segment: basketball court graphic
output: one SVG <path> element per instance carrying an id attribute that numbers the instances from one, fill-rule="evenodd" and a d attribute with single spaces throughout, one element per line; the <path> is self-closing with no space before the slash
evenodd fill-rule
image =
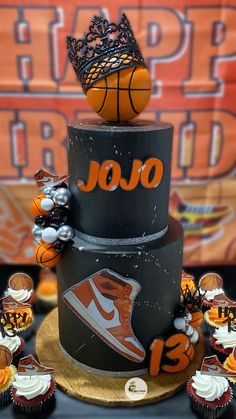
<path id="1" fill-rule="evenodd" d="M 141 344 L 138 340 L 133 331 L 131 323 L 134 301 L 141 288 L 137 281 L 125 278 L 118 274 L 108 269 L 104 269 L 95 273 L 69 289 L 64 293 L 63 297 L 64 301 L 72 311 L 110 347 L 121 355 L 137 363 L 142 362 L 145 357 L 145 351 Z"/>

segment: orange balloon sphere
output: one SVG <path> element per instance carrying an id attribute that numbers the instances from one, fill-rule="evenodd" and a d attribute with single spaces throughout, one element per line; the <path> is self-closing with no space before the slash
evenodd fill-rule
<path id="1" fill-rule="evenodd" d="M 100 116 L 109 121 L 113 121 L 117 122 L 122 121 L 127 121 L 135 117 L 144 110 L 151 96 L 151 79 L 148 71 L 145 67 L 136 66 L 120 70 L 100 80 L 87 90 L 87 97 L 89 102 L 92 107 Z"/>
<path id="2" fill-rule="evenodd" d="M 60 261 L 61 257 L 61 253 L 55 249 L 54 250 L 53 244 L 49 243 L 41 242 L 35 251 L 35 259 L 38 264 L 45 268 L 50 268 L 54 266 Z"/>
<path id="3" fill-rule="evenodd" d="M 49 213 L 49 211 L 46 211 L 41 208 L 41 201 L 46 197 L 43 195 L 39 195 L 33 200 L 32 207 L 32 213 L 34 217 L 38 216 L 39 215 L 48 215 Z"/>

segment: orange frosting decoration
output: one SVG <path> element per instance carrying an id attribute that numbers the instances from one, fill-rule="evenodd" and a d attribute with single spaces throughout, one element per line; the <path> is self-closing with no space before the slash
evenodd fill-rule
<path id="1" fill-rule="evenodd" d="M 38 286 L 37 293 L 40 295 L 51 296 L 57 294 L 57 282 L 52 280 L 49 281 L 47 280 L 43 281 L 41 281 Z"/>
<path id="2" fill-rule="evenodd" d="M 228 317 L 223 315 L 223 313 L 222 312 L 222 317 L 219 317 L 218 308 L 219 307 L 213 307 L 207 312 L 208 314 L 209 320 L 216 324 L 220 326 L 226 325 L 227 323 L 227 319 Z"/>
<path id="3" fill-rule="evenodd" d="M 11 368 L 9 367 L 4 368 L 6 369 L 0 369 L 0 389 L 1 389 L 7 386 L 7 385 L 11 378 Z"/>
<path id="4" fill-rule="evenodd" d="M 235 372 L 236 370 L 236 361 L 234 353 L 236 351 L 233 351 L 228 357 L 225 362 L 224 365 L 226 369 L 227 367 L 227 369 Z"/>

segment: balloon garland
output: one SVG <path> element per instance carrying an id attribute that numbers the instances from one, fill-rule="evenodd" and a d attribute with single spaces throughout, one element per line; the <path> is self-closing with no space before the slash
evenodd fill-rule
<path id="1" fill-rule="evenodd" d="M 74 231 L 70 224 L 70 211 L 69 206 L 71 198 L 71 194 L 65 182 L 66 176 L 56 176 L 41 168 L 35 175 L 37 186 L 39 187 L 40 193 L 33 201 L 32 206 L 32 212 L 34 216 L 33 239 L 37 246 L 35 252 L 35 259 L 42 267 L 51 267 L 56 265 L 59 261 L 61 257 L 61 253 L 66 243 L 74 238 Z"/>

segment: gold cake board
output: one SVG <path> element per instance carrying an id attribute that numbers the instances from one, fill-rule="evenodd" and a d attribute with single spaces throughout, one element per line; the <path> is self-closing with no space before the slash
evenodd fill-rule
<path id="1" fill-rule="evenodd" d="M 111 406 L 126 406 L 139 405 L 158 402 L 172 396 L 185 386 L 187 379 L 194 374 L 197 369 L 199 369 L 204 353 L 204 341 L 201 333 L 200 340 L 196 348 L 196 355 L 194 360 L 187 369 L 180 373 L 171 374 L 161 373 L 156 377 L 152 377 L 147 374 L 141 376 L 148 386 L 148 392 L 144 399 L 136 401 L 130 400 L 126 395 L 124 389 L 126 383 L 129 378 L 125 377 L 110 377 L 91 374 L 70 361 L 65 355 L 61 349 L 59 341 L 58 318 L 58 309 L 56 308 L 49 313 L 42 323 L 37 333 L 36 340 L 36 354 L 41 364 L 54 368 L 54 375 L 58 386 L 66 393 L 70 396 L 92 403 Z"/>

